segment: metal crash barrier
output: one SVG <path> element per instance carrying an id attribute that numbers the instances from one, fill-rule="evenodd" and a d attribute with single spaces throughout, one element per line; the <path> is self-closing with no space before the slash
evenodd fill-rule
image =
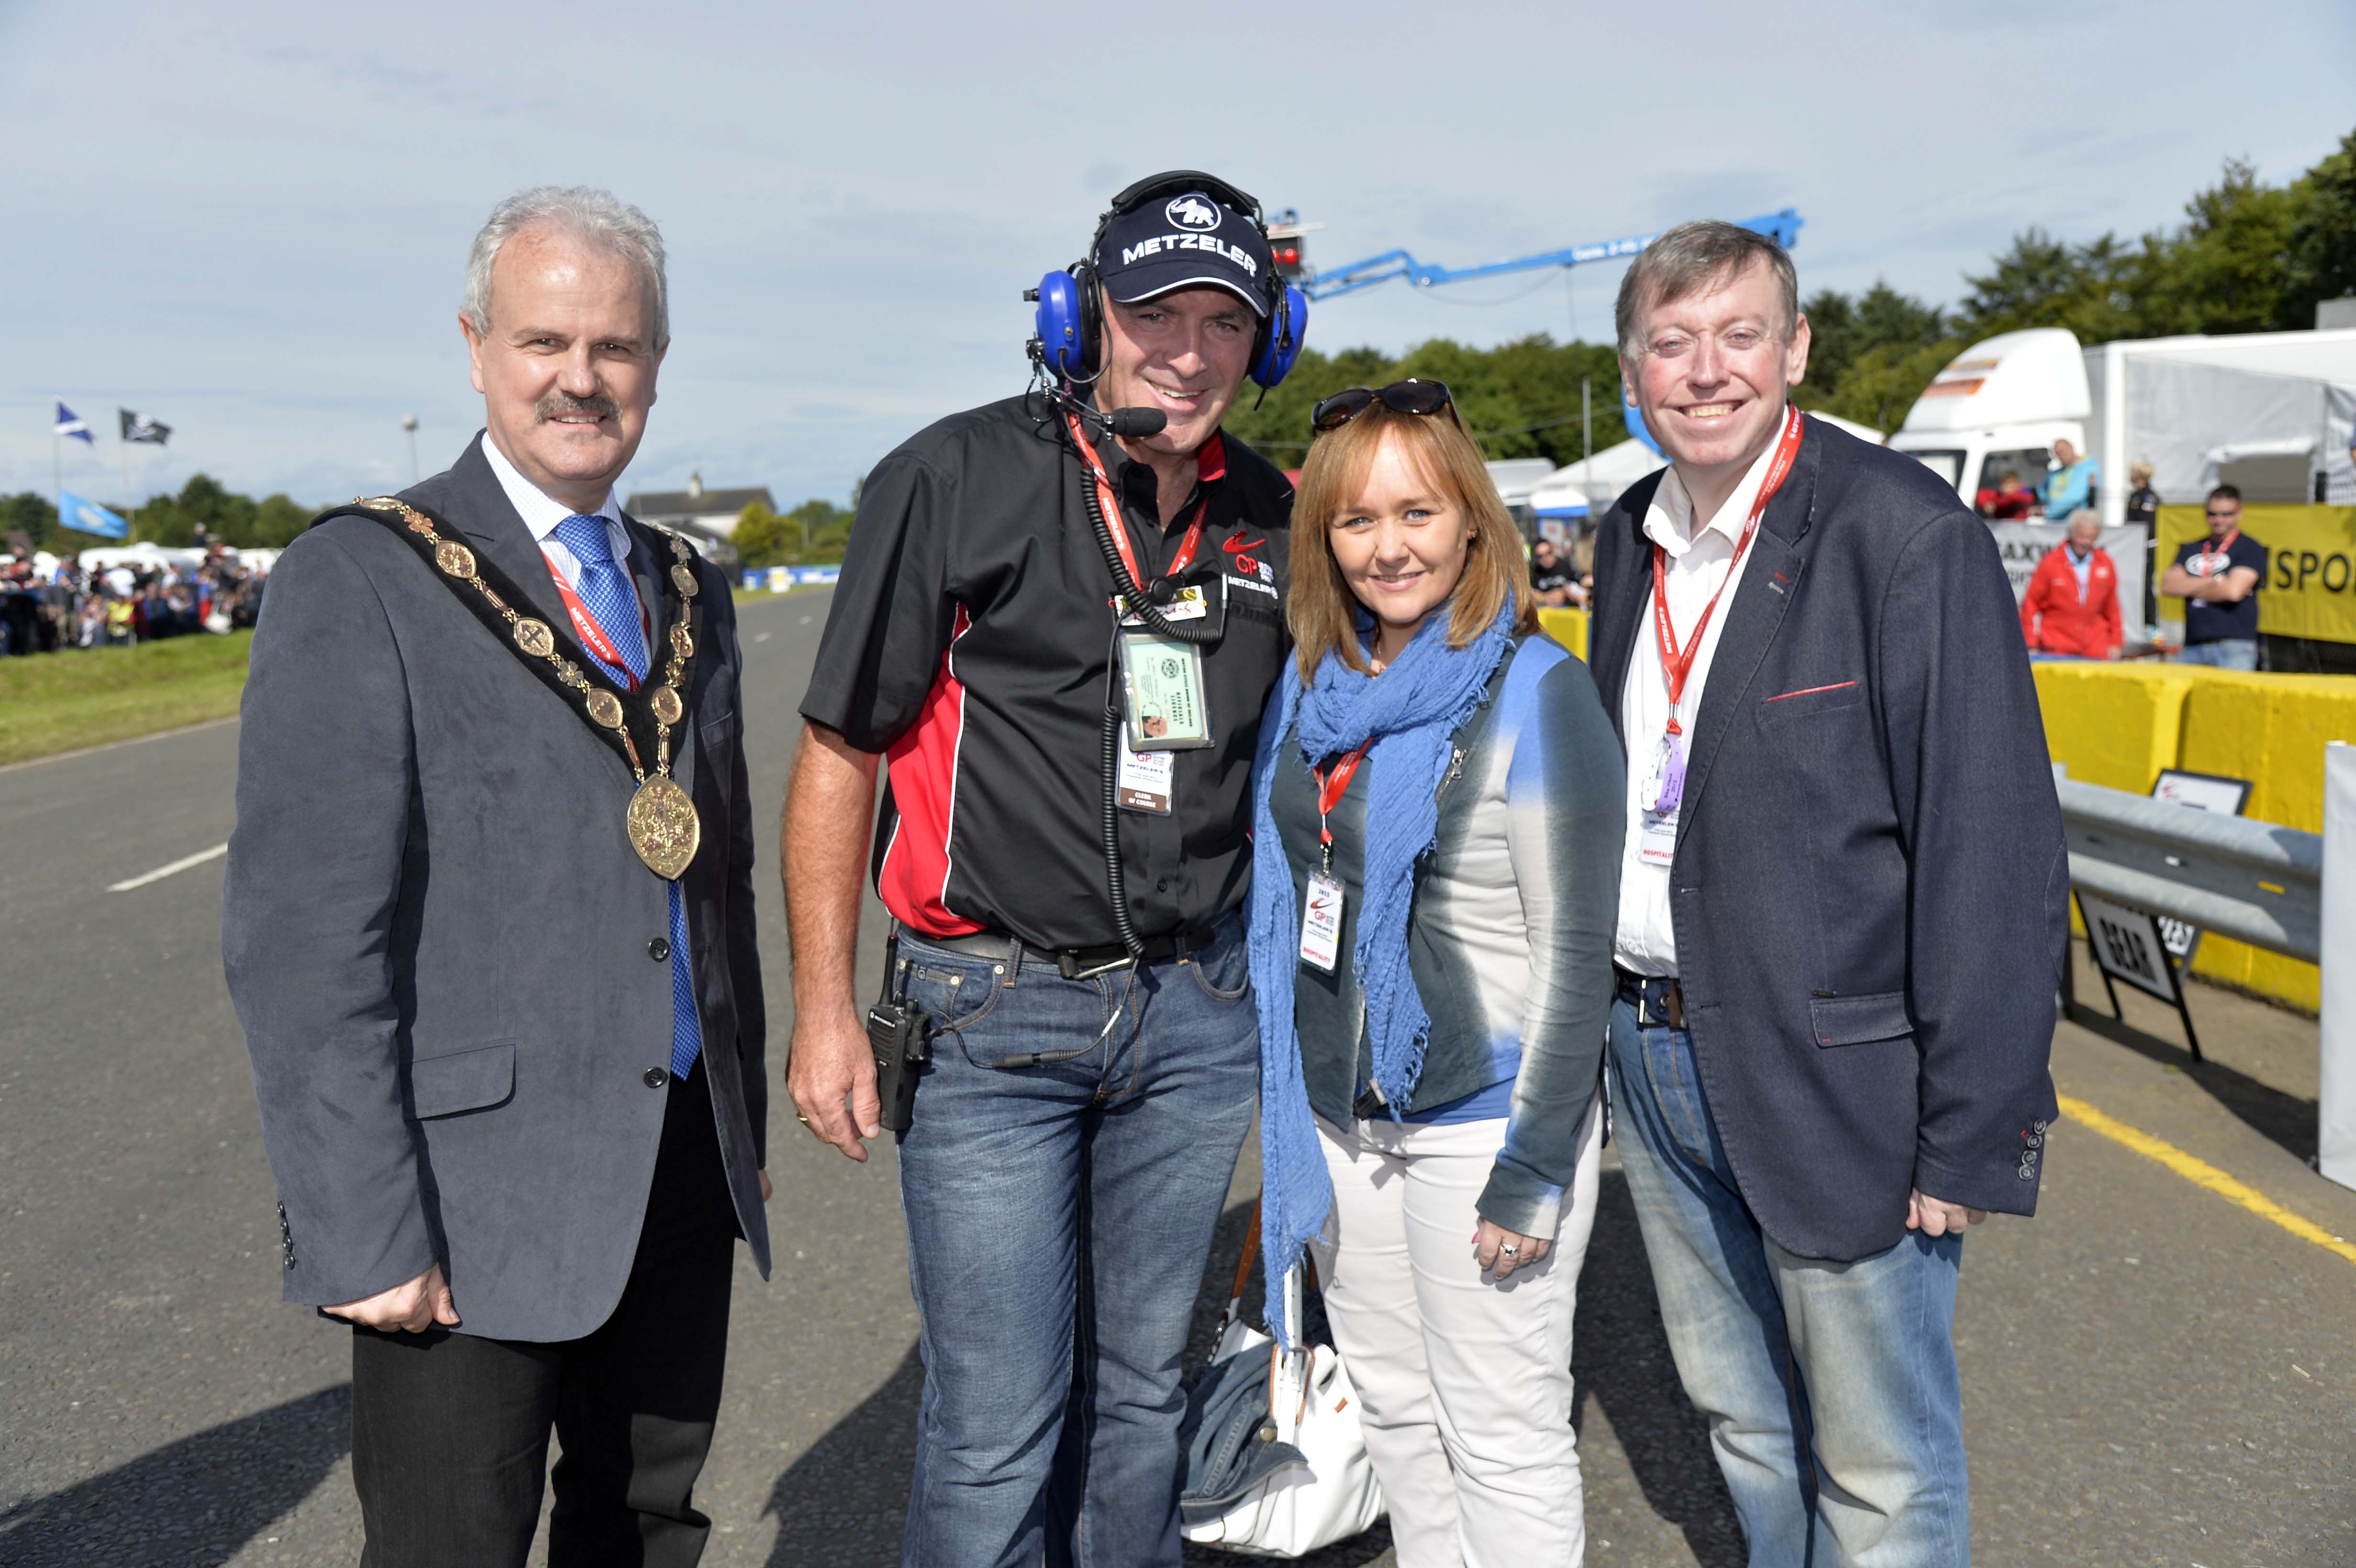
<path id="1" fill-rule="evenodd" d="M 2176 1007 L 2195 1060 L 2202 1056 L 2184 999 L 2182 976 L 2199 932 L 2206 931 L 2311 963 L 2321 962 L 2323 836 L 2069 780 L 2057 765 L 2056 784 L 2065 823 L 2072 882 L 2097 969 L 2103 976 L 2115 1016 L 2121 1016 L 2115 984 L 2125 982 Z M 2075 1002 L 2065 968 L 2064 1007 L 2074 1011 Z"/>

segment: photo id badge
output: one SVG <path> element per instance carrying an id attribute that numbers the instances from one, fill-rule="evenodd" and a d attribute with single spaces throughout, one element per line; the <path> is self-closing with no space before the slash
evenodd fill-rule
<path id="1" fill-rule="evenodd" d="M 1320 871 L 1308 876 L 1300 947 L 1300 961 L 1331 974 L 1336 965 L 1344 894 L 1339 880 Z"/>
<path id="2" fill-rule="evenodd" d="M 1195 645 L 1148 634 L 1124 631 L 1119 643 L 1127 702 L 1127 738 L 1130 748 L 1140 752 L 1203 748 L 1213 744 L 1205 699 L 1201 652 Z"/>
<path id="3" fill-rule="evenodd" d="M 1686 771 L 1682 750 L 1676 736 L 1664 733 L 1639 788 L 1639 804 L 1643 807 L 1640 832 L 1640 862 L 1666 868 L 1673 863 Z"/>
<path id="4" fill-rule="evenodd" d="M 1173 752 L 1168 751 L 1137 752 L 1130 748 L 1124 736 L 1118 764 L 1117 789 L 1118 803 L 1121 808 L 1164 816 L 1171 814 L 1175 760 Z"/>

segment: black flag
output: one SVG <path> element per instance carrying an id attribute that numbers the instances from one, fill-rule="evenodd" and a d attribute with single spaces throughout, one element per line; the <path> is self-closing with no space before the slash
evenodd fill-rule
<path id="1" fill-rule="evenodd" d="M 151 418 L 128 410 L 118 408 L 121 440 L 126 443 L 140 443 L 165 445 L 172 429 Z"/>

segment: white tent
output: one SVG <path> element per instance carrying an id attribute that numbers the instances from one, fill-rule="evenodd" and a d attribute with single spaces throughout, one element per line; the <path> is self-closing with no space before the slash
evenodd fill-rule
<path id="1" fill-rule="evenodd" d="M 1883 444 L 1887 439 L 1885 432 L 1820 411 L 1808 411 L 1809 417 L 1831 424 L 1859 439 L 1874 444 Z"/>
<path id="2" fill-rule="evenodd" d="M 2130 462 L 2146 459 L 2154 464 L 2153 485 L 2166 503 L 2196 503 L 2222 478 L 2281 485 L 2278 496 L 2254 490 L 2251 499 L 2316 500 L 2314 477 L 2323 476 L 2326 502 L 2356 505 L 2356 473 L 2351 469 L 2347 445 L 2356 419 L 2356 329 L 2116 341 L 2083 351 L 2094 411 L 2086 423 L 2090 448 L 2103 465 L 2102 504 L 2106 524 L 2122 523 Z"/>
<path id="3" fill-rule="evenodd" d="M 1485 464 L 1494 485 L 1509 509 L 1526 505 L 1532 489 L 1554 472 L 1554 464 L 1547 458 L 1493 460 Z"/>
<path id="4" fill-rule="evenodd" d="M 78 560 L 84 570 L 103 571 L 122 564 L 136 570 L 149 570 L 169 567 L 190 571 L 203 563 L 204 551 L 191 549 L 172 549 L 145 539 L 127 546 L 91 548 L 79 552 Z"/>
<path id="5" fill-rule="evenodd" d="M 1561 467 L 1530 492 L 1529 504 L 1539 517 L 1576 517 L 1609 506 L 1623 490 L 1666 463 L 1642 442 L 1631 438 L 1606 448 L 1588 459 Z"/>

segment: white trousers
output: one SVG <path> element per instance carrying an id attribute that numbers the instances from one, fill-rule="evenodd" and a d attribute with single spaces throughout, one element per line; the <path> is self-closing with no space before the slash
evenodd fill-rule
<path id="1" fill-rule="evenodd" d="M 1370 1458 L 1386 1492 L 1399 1568 L 1573 1568 L 1583 1561 L 1585 1534 L 1570 1368 L 1577 1282 L 1593 1224 L 1599 1184 L 1601 1119 L 1590 1104 L 1574 1184 L 1563 1201 L 1555 1247 L 1539 1265 L 1520 1267 L 1502 1285 L 1482 1275 L 1472 1250 L 1477 1202 L 1505 1137 L 1504 1118 L 1456 1124 L 1317 1123 L 1336 1199 L 1316 1255 L 1333 1337 L 1358 1393 Z"/>

